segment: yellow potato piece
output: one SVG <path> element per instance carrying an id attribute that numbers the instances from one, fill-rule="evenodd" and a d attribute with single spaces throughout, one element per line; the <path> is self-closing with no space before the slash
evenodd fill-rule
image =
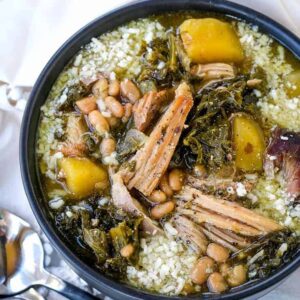
<path id="1" fill-rule="evenodd" d="M 249 116 L 245 114 L 237 114 L 233 116 L 233 146 L 235 150 L 236 158 L 235 162 L 237 168 L 245 172 L 249 172 L 258 171 L 262 170 L 263 164 L 263 157 L 265 149 L 265 143 L 264 136 L 262 130 L 258 124 Z"/>
<path id="2" fill-rule="evenodd" d="M 288 80 L 292 85 L 292 86 L 288 91 L 288 95 L 291 97 L 295 97 L 300 96 L 300 70 L 295 70 L 289 74 L 287 78 Z"/>
<path id="3" fill-rule="evenodd" d="M 189 19 L 183 22 L 180 27 L 180 34 L 187 54 L 192 61 L 196 63 L 227 62 L 240 62 L 244 59 L 243 50 L 238 37 L 234 30 L 230 24 L 213 18 L 205 18 L 201 19 Z"/>
<path id="4" fill-rule="evenodd" d="M 66 183 L 69 190 L 75 198 L 81 198 L 90 195 L 95 189 L 104 188 L 108 185 L 108 179 L 107 172 L 100 166 L 99 166 L 90 160 L 86 158 L 79 158 L 69 157 L 61 159 L 60 165 L 62 169 L 65 176 Z"/>

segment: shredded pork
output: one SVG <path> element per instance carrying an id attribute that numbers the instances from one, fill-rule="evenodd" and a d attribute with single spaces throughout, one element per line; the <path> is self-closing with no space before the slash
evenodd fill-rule
<path id="1" fill-rule="evenodd" d="M 172 220 L 178 232 L 181 237 L 186 243 L 191 245 L 196 251 L 201 253 L 205 253 L 207 248 L 208 242 L 200 226 L 196 224 L 190 220 L 186 217 L 179 215 L 175 215 Z"/>
<path id="2" fill-rule="evenodd" d="M 145 144 L 130 161 L 135 161 L 135 168 L 133 171 L 126 169 L 121 170 L 123 178 L 129 189 L 135 188 L 148 197 L 159 183 L 161 178 L 167 169 L 178 142 L 188 114 L 193 104 L 193 100 L 189 86 L 185 83 L 181 83 L 178 87 L 175 93 L 175 98 L 154 128 Z"/>
<path id="3" fill-rule="evenodd" d="M 145 209 L 138 201 L 132 197 L 124 184 L 121 175 L 118 173 L 114 174 L 113 175 L 111 171 L 110 177 L 112 182 L 112 191 L 111 189 L 113 203 L 116 207 L 120 208 L 126 212 L 130 213 L 135 216 L 142 216 L 143 218 L 142 226 L 145 233 L 153 235 L 163 233 L 159 226 L 154 223 L 154 221 L 149 218 Z"/>
<path id="4" fill-rule="evenodd" d="M 256 176 L 253 180 L 243 179 L 242 182 L 235 181 L 233 178 L 220 178 L 214 177 L 214 176 L 202 179 L 190 175 L 188 176 L 187 177 L 187 181 L 189 185 L 204 192 L 208 190 L 211 191 L 222 191 L 226 193 L 231 194 L 233 196 L 237 196 L 237 191 L 240 185 L 242 184 L 245 189 L 247 193 L 251 191 L 254 186 L 255 182 L 257 181 L 257 177 Z"/>
<path id="5" fill-rule="evenodd" d="M 196 213 L 201 223 L 204 222 L 210 223 L 224 229 L 228 229 L 238 233 L 241 233 L 245 235 L 257 235 L 264 234 L 282 229 L 282 227 L 274 221 L 255 212 L 249 209 L 245 208 L 234 202 L 218 199 L 210 195 L 206 195 L 200 191 L 189 186 L 185 186 L 181 193 L 177 197 L 179 201 L 178 203 L 185 203 L 188 208 L 181 208 L 188 211 L 186 213 L 191 214 Z"/>
<path id="6" fill-rule="evenodd" d="M 145 94 L 141 99 L 136 102 L 133 108 L 133 114 L 134 118 L 135 126 L 138 130 L 143 132 L 147 129 L 151 122 L 155 117 L 161 106 L 161 104 L 167 100 L 170 94 L 167 90 L 163 90 L 159 92 L 157 92 L 151 91 Z"/>
<path id="7" fill-rule="evenodd" d="M 207 240 L 215 242 L 225 247 L 231 251 L 236 252 L 249 246 L 256 239 L 271 232 L 280 230 L 283 228 L 274 221 L 246 208 L 245 208 L 234 202 L 214 197 L 215 196 L 205 194 L 201 191 L 189 186 L 185 186 L 180 193 L 176 195 L 177 203 L 176 214 L 173 220 L 174 225 L 178 231 L 178 235 L 182 240 L 187 241 L 200 252 L 203 252 Z"/>
<path id="8" fill-rule="evenodd" d="M 212 63 L 208 64 L 202 64 L 194 65 L 191 69 L 191 74 L 200 78 L 206 81 L 209 80 L 221 79 L 234 77 L 235 73 L 232 65 L 227 64 L 223 63 Z"/>
<path id="9" fill-rule="evenodd" d="M 84 124 L 81 117 L 74 114 L 70 114 L 72 115 L 68 116 L 66 131 L 66 137 L 67 137 L 66 141 L 62 144 L 61 151 L 65 156 L 79 157 L 84 156 L 85 153 L 87 149 L 86 145 L 83 139 L 83 134 L 86 132 Z"/>
<path id="10" fill-rule="evenodd" d="M 265 159 L 264 166 L 265 172 L 269 177 L 273 177 L 275 172 L 275 167 L 283 170 L 283 174 L 286 181 L 287 190 L 290 195 L 296 199 L 299 198 L 300 201 L 300 133 L 293 132 L 285 130 L 278 128 L 276 128 L 273 133 L 273 135 L 269 145 L 266 151 L 267 154 Z"/>

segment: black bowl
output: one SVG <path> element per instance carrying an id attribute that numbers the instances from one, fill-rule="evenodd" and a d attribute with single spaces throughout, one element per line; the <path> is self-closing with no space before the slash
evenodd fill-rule
<path id="1" fill-rule="evenodd" d="M 32 90 L 23 118 L 20 139 L 20 157 L 22 177 L 26 193 L 33 211 L 41 227 L 53 245 L 74 270 L 87 282 L 105 294 L 115 299 L 182 299 L 182 297 L 169 297 L 145 292 L 107 278 L 85 263 L 74 253 L 69 249 L 66 243 L 50 221 L 49 213 L 44 201 L 41 185 L 39 180 L 35 149 L 36 149 L 37 132 L 40 116 L 40 108 L 44 103 L 55 80 L 66 65 L 79 50 L 82 45 L 89 42 L 92 37 L 99 35 L 131 20 L 159 13 L 183 10 L 194 10 L 221 13 L 259 26 L 260 31 L 267 33 L 288 49 L 300 59 L 300 40 L 285 28 L 267 17 L 251 9 L 222 0 L 144 0 L 127 5 L 113 11 L 93 21 L 72 36 L 53 56 L 43 70 Z M 244 286 L 238 287 L 225 294 L 219 295 L 204 295 L 199 298 L 220 299 L 227 299 L 256 298 L 268 292 L 281 282 L 300 265 L 300 256 L 298 253 L 294 260 L 284 265 L 275 273 L 266 279 L 248 283 Z M 195 295 L 186 298 L 193 299 L 200 297 Z"/>

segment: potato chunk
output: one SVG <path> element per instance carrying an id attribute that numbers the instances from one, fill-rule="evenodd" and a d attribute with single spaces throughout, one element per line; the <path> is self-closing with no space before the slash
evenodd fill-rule
<path id="1" fill-rule="evenodd" d="M 233 146 L 235 150 L 236 158 L 235 162 L 237 168 L 243 171 L 248 172 L 258 171 L 262 170 L 263 164 L 263 156 L 265 149 L 265 143 L 264 136 L 262 130 L 258 124 L 248 115 L 243 114 L 236 114 L 232 117 L 233 123 Z"/>
<path id="2" fill-rule="evenodd" d="M 107 187 L 108 181 L 108 177 L 106 171 L 100 166 L 99 166 L 90 160 L 86 158 L 79 158 L 69 157 L 61 159 L 60 165 L 64 174 L 67 186 L 69 190 L 75 198 L 81 198 L 90 194 L 96 189 L 103 188 Z"/>
<path id="3" fill-rule="evenodd" d="M 180 27 L 180 33 L 184 47 L 188 55 L 192 62 L 199 63 L 222 62 L 240 62 L 244 59 L 243 50 L 238 37 L 234 30 L 230 24 L 213 18 L 203 18 L 201 19 L 189 19 L 183 22 Z"/>

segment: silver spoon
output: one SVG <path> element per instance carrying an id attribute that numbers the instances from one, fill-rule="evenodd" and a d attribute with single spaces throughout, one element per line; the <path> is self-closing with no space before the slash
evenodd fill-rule
<path id="1" fill-rule="evenodd" d="M 5 233 L 2 229 L 1 224 L 0 222 L 0 285 L 4 283 L 6 280 L 7 273 L 6 262 L 6 255 L 5 246 L 6 240 Z"/>
<path id="2" fill-rule="evenodd" d="M 39 292 L 38 293 L 35 289 L 31 288 L 29 290 L 14 297 L 18 298 L 16 299 L 31 300 L 45 300 L 45 299 Z"/>
<path id="3" fill-rule="evenodd" d="M 51 274 L 44 269 L 44 251 L 41 240 L 36 232 L 32 230 L 29 224 L 20 218 L 4 209 L 0 209 L 0 216 L 2 216 L 2 221 L 5 225 L 6 241 L 8 243 L 12 243 L 11 252 L 14 252 L 15 258 L 15 264 L 9 267 L 12 269 L 11 274 L 7 274 L 6 282 L 0 286 L 0 298 L 19 294 L 27 290 L 32 287 L 39 286 L 44 286 L 57 292 L 70 299 L 78 300 L 85 299 L 100 299 L 67 282 Z"/>

